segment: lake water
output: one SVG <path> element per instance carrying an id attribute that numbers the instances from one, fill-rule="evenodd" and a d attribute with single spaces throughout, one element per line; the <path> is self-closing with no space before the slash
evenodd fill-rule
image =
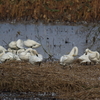
<path id="1" fill-rule="evenodd" d="M 100 25 L 93 25 L 95 24 L 87 25 L 52 25 L 50 24 L 46 25 L 41 23 L 39 24 L 31 24 L 13 23 L 0 23 L 0 45 L 1 45 L 7 48 L 9 43 L 9 42 L 14 41 L 18 39 L 26 40 L 27 39 L 32 39 L 42 44 L 42 46 L 38 48 L 37 47 L 37 51 L 43 55 L 45 57 L 43 58 L 48 58 L 48 54 L 53 55 L 53 58 L 59 59 L 62 55 L 67 54 L 68 54 L 73 47 L 73 46 L 77 46 L 79 48 L 79 52 L 78 56 L 82 54 L 86 48 L 90 48 L 92 50 L 96 50 L 100 51 L 100 46 L 99 48 L 100 40 Z M 44 48 L 47 52 L 47 53 L 42 49 Z"/>

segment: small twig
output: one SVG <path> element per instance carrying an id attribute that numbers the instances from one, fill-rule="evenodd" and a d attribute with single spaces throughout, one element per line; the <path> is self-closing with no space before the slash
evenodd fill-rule
<path id="1" fill-rule="evenodd" d="M 49 53 L 47 51 L 43 46 L 41 41 L 41 37 L 39 35 L 37 31 L 37 34 L 39 36 L 35 38 L 38 38 L 44 51 L 44 52 L 48 54 L 49 58 L 53 58 L 51 57 L 54 56 Z"/>
<path id="2" fill-rule="evenodd" d="M 3 40 L 3 42 L 7 45 L 9 44 Z"/>

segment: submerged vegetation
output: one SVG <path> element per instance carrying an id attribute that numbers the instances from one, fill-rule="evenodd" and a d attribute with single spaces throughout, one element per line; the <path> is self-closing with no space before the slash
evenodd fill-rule
<path id="1" fill-rule="evenodd" d="M 84 21 L 91 22 L 100 21 L 100 0 L 0 0 L 0 21 L 10 21 L 14 20 L 19 21 L 28 21 L 32 20 L 37 21 L 41 20 L 45 22 L 73 22 Z"/>

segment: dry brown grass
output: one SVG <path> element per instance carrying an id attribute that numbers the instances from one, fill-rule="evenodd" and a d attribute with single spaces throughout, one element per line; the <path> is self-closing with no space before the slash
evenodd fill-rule
<path id="1" fill-rule="evenodd" d="M 64 22 L 68 21 L 71 22 L 86 21 L 90 22 L 99 21 L 100 19 L 100 0 L 68 0 L 9 0 L 3 1 L 5 0 L 0 0 L 0 20 L 3 21 L 7 21 L 8 18 L 10 21 L 16 19 L 18 21 L 27 21 L 34 20 L 36 21 L 41 20 L 45 22 L 53 22 L 57 21 Z"/>
<path id="2" fill-rule="evenodd" d="M 41 66 L 36 65 L 34 66 L 27 62 L 21 62 L 11 61 L 1 64 L 0 65 L 0 89 L 1 91 L 20 92 L 54 92 L 58 94 L 57 98 L 72 99 L 73 99 L 90 100 L 97 98 L 99 98 L 100 100 L 100 65 L 81 65 L 77 63 L 72 64 L 73 67 L 71 68 L 68 66 L 67 65 L 64 69 L 63 67 L 59 65 L 59 62 L 43 62 Z"/>

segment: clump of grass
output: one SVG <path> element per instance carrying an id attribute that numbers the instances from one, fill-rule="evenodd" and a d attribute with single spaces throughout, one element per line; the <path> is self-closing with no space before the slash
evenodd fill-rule
<path id="1" fill-rule="evenodd" d="M 59 62 L 43 62 L 41 66 L 40 67 L 37 65 L 34 66 L 27 62 L 21 61 L 23 62 L 10 61 L 5 63 L 0 64 L 0 89 L 1 91 L 20 92 L 37 92 L 35 93 L 42 92 L 40 93 L 46 92 L 48 93 L 53 92 L 59 95 L 58 98 L 62 98 L 79 99 L 91 99 L 100 98 L 99 92 L 100 88 L 100 82 L 99 78 L 100 74 L 100 65 L 96 65 L 96 66 L 91 65 L 85 66 L 86 65 L 81 65 L 77 62 L 76 61 L 73 65 L 73 68 L 69 69 L 69 68 L 67 65 L 63 70 L 62 66 L 59 65 Z"/>

